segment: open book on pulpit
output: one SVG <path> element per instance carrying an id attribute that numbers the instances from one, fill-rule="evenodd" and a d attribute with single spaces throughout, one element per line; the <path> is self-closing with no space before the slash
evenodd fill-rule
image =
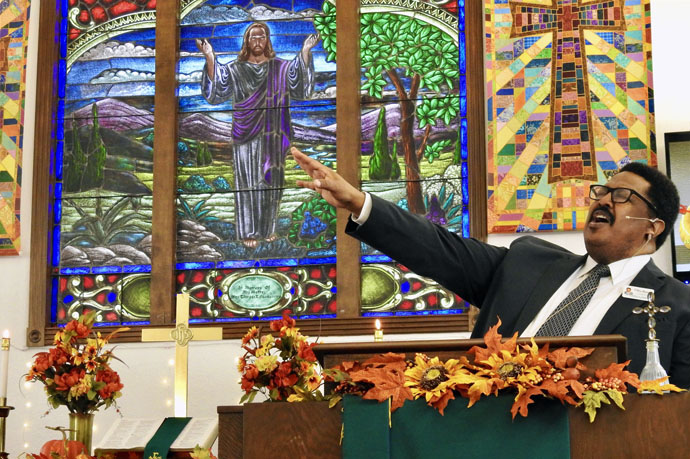
<path id="1" fill-rule="evenodd" d="M 96 454 L 111 453 L 130 451 L 144 451 L 147 445 L 160 431 L 165 420 L 159 418 L 153 419 L 141 419 L 119 418 L 111 427 L 100 442 L 95 445 L 94 449 Z M 170 452 L 176 452 L 193 451 L 196 446 L 210 449 L 218 435 L 218 418 L 199 418 L 195 417 L 190 420 L 170 445 Z"/>

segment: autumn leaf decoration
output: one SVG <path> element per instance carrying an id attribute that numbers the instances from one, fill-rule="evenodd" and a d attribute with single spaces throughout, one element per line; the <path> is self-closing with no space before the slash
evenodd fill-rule
<path id="1" fill-rule="evenodd" d="M 271 329 L 280 336 L 263 335 L 253 326 L 242 340 L 245 355 L 240 361 L 239 369 L 242 373 L 242 386 L 250 402 L 256 392 L 269 389 L 270 399 L 292 401 L 315 400 L 329 400 L 332 408 L 347 394 L 358 395 L 365 399 L 389 402 L 391 412 L 403 406 L 406 401 L 422 398 L 442 415 L 449 402 L 458 396 L 469 399 L 468 408 L 485 396 L 496 395 L 510 389 L 515 395 L 511 411 L 513 419 L 519 414 L 525 418 L 536 396 L 560 400 L 564 405 L 581 406 L 593 422 L 600 407 L 612 403 L 623 409 L 623 401 L 629 385 L 641 392 L 679 392 L 684 390 L 665 382 L 664 378 L 654 381 L 640 382 L 637 375 L 625 369 L 629 362 L 615 363 L 592 372 L 580 360 L 590 355 L 595 349 L 574 347 L 549 350 L 548 344 L 540 348 L 532 339 L 530 344 L 517 345 L 517 333 L 505 340 L 498 331 L 501 321 L 489 329 L 484 338 L 484 346 L 474 346 L 468 352 L 469 358 L 464 356 L 446 361 L 416 353 L 413 361 L 408 361 L 405 354 L 385 353 L 361 362 L 344 362 L 336 367 L 319 372 L 312 348 L 315 344 L 299 333 L 294 320 L 285 315 L 282 319 L 271 323 Z M 331 394 L 323 395 L 318 390 L 322 381 L 332 383 L 336 386 Z"/>
<path id="2" fill-rule="evenodd" d="M 336 383 L 336 398 L 331 400 L 334 405 L 344 394 L 350 393 L 381 402 L 391 399 L 391 412 L 401 407 L 406 400 L 422 398 L 442 415 L 449 401 L 459 396 L 469 399 L 469 408 L 483 396 L 494 395 L 509 389 L 516 393 L 511 410 L 512 417 L 528 415 L 528 408 L 538 396 L 559 400 L 565 405 L 582 406 L 593 422 L 598 408 L 612 402 L 621 408 L 628 386 L 660 393 L 667 390 L 681 390 L 669 384 L 660 387 L 661 380 L 651 383 L 640 383 L 637 375 L 624 369 L 629 362 L 612 364 L 606 368 L 591 372 L 579 361 L 593 353 L 594 348 L 560 348 L 550 351 L 547 345 L 538 348 L 533 339 L 530 345 L 517 345 L 517 333 L 505 340 L 498 332 L 500 321 L 484 336 L 484 346 L 475 346 L 468 351 L 471 361 L 465 357 L 445 361 L 418 353 L 412 362 L 406 362 L 403 354 L 387 354 L 374 357 L 364 362 L 345 362 L 335 368 L 324 371 L 325 378 Z"/>
<path id="3" fill-rule="evenodd" d="M 667 382 L 670 377 L 666 376 L 655 380 L 647 381 L 642 381 L 637 389 L 638 393 L 651 393 L 653 392 L 659 395 L 663 395 L 663 393 L 668 392 L 684 392 L 688 390 L 683 389 L 676 386 Z"/>
<path id="4" fill-rule="evenodd" d="M 341 396 L 331 398 L 331 405 L 335 405 L 342 398 L 342 394 L 350 393 L 360 395 L 365 399 L 377 400 L 381 402 L 391 399 L 391 412 L 403 405 L 404 401 L 413 399 L 412 391 L 405 385 L 405 372 L 407 365 L 404 354 L 387 353 L 370 358 L 362 363 L 346 362 L 334 369 L 324 371 L 326 378 L 339 384 L 335 392 Z"/>

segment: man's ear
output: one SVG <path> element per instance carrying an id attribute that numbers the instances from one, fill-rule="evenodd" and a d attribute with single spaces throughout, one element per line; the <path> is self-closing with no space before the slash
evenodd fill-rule
<path id="1" fill-rule="evenodd" d="M 665 221 L 664 221 L 660 219 L 655 219 L 657 220 L 652 223 L 654 229 L 653 236 L 655 238 L 657 237 L 664 231 L 665 227 Z"/>

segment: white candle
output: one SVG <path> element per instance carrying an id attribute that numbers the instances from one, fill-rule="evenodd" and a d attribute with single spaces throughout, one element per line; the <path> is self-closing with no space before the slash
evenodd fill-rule
<path id="1" fill-rule="evenodd" d="M 0 348 L 0 399 L 6 400 L 7 394 L 7 388 L 9 372 L 9 356 L 10 340 L 9 331 L 5 330 L 3 333 Z"/>
<path id="2" fill-rule="evenodd" d="M 375 323 L 375 327 L 374 340 L 377 341 L 382 341 L 383 339 L 383 331 L 381 328 L 381 324 L 379 319 L 376 319 Z"/>

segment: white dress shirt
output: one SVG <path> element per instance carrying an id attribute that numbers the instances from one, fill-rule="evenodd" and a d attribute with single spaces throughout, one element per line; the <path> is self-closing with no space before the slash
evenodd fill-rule
<path id="1" fill-rule="evenodd" d="M 365 223 L 369 216 L 371 211 L 372 205 L 372 200 L 370 195 L 368 192 L 364 192 L 365 196 L 365 200 L 358 218 L 351 214 L 351 218 L 354 223 L 361 225 Z"/>
<path id="2" fill-rule="evenodd" d="M 571 329 L 569 336 L 585 336 L 592 335 L 608 310 L 620 296 L 633 279 L 650 260 L 651 255 L 639 255 L 633 257 L 617 261 L 608 265 L 611 273 L 610 277 L 601 278 L 597 289 L 589 303 Z M 580 284 L 597 264 L 592 258 L 588 256 L 585 263 L 574 272 L 551 297 L 537 315 L 520 336 L 527 337 L 534 336 L 550 315 L 572 290 Z"/>
<path id="3" fill-rule="evenodd" d="M 613 304 L 620 296 L 634 278 L 651 259 L 651 255 L 639 255 L 609 264 L 611 276 L 600 279 L 599 285 L 590 302 L 576 322 L 570 332 L 568 336 L 587 336 L 592 335 L 603 318 Z M 580 284 L 597 264 L 592 258 L 588 256 L 584 265 L 578 268 L 561 286 L 552 296 L 520 336 L 525 337 L 533 337 L 550 315 L 572 290 Z M 370 195 L 365 192 L 365 200 L 360 215 L 356 218 L 352 214 L 350 218 L 356 223 L 360 225 L 366 222 L 371 212 L 372 202 Z"/>

